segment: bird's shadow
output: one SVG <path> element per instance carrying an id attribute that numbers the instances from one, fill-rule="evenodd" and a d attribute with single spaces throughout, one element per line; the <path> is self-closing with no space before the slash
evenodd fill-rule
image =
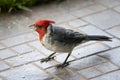
<path id="1" fill-rule="evenodd" d="M 92 56 L 81 59 L 74 61 L 72 61 L 70 65 L 69 64 L 68 68 L 75 71 L 79 71 L 79 70 L 91 67 L 97 65 L 106 61 L 106 60 L 98 56 L 94 55 L 95 56 Z M 107 58 L 109 57 L 108 55 Z"/>

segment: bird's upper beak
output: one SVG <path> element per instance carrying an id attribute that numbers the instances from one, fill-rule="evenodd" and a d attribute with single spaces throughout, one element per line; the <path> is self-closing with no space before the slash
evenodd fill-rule
<path id="1" fill-rule="evenodd" d="M 36 30 L 37 29 L 35 25 L 33 24 L 27 27 L 31 27 L 29 28 Z"/>

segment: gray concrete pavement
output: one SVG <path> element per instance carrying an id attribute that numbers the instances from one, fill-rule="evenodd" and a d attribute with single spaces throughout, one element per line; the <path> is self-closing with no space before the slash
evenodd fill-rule
<path id="1" fill-rule="evenodd" d="M 120 78 L 120 23 L 120 0 L 66 0 L 66 1 L 59 4 L 54 4 L 56 3 L 46 5 L 38 6 L 32 8 L 33 12 L 22 12 L 14 14 L 1 14 L 0 17 L 0 80 L 119 80 Z M 38 36 L 36 32 L 31 30 L 26 26 L 28 26 L 33 23 L 39 19 L 50 19 L 56 21 L 56 25 L 62 26 L 63 27 L 72 29 L 86 34 L 90 34 L 105 35 L 113 38 L 111 42 L 89 42 L 81 45 L 75 48 L 72 55 L 70 56 L 69 61 L 71 61 L 71 64 L 67 67 L 63 69 L 58 69 L 54 66 L 56 65 L 63 62 L 63 61 L 67 55 L 68 54 L 62 53 L 64 54 L 57 54 L 54 60 L 47 63 L 40 63 L 40 59 L 49 55 L 52 51 L 50 51 L 43 47 L 40 43 L 38 39 Z M 86 55 L 87 57 L 81 59 L 81 57 L 85 57 Z M 90 55 L 95 54 L 91 56 L 87 56 L 88 55 Z"/>

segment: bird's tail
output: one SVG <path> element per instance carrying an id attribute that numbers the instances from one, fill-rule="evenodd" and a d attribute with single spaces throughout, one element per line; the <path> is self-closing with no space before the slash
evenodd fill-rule
<path id="1" fill-rule="evenodd" d="M 112 41 L 110 37 L 97 35 L 87 35 L 86 38 L 86 40 L 90 41 L 88 40 L 90 40 L 103 41 Z"/>

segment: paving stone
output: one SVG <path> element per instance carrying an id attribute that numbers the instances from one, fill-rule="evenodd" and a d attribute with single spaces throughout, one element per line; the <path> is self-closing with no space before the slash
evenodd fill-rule
<path id="1" fill-rule="evenodd" d="M 54 78 L 52 79 L 50 80 L 58 80 Z"/>
<path id="2" fill-rule="evenodd" d="M 37 49 L 42 52 L 46 54 L 46 55 L 50 55 L 52 52 L 53 54 L 53 52 L 47 49 L 43 46 L 42 45 L 40 42 L 41 41 L 36 41 L 29 43 L 29 44 Z"/>
<path id="3" fill-rule="evenodd" d="M 35 11 L 33 12 L 32 13 L 32 18 L 34 18 L 34 20 L 43 19 L 51 19 L 56 16 L 57 17 L 62 14 L 64 14 L 68 11 L 62 8 L 60 7 L 62 6 L 58 6 L 62 3 L 58 4 L 53 4 L 55 3 L 52 4 L 42 5 L 31 8 Z M 64 4 L 66 1 L 63 2 L 63 3 Z M 66 5 L 67 5 L 67 4 L 66 3 Z M 50 8 L 52 9 L 49 9 Z M 49 15 L 49 13 L 50 13 L 50 14 Z M 37 15 L 36 16 L 36 14 L 37 14 Z"/>
<path id="4" fill-rule="evenodd" d="M 67 10 L 60 7 L 58 6 L 62 3 L 58 4 L 55 3 L 51 4 L 43 5 L 37 6 L 32 8 L 32 10 L 35 10 L 31 13 L 28 14 L 30 14 L 29 18 L 30 16 L 33 22 L 40 19 L 49 19 L 53 20 L 54 17 L 58 17 L 64 15 L 67 11 Z M 63 1 L 63 3 L 64 3 L 64 2 Z M 66 5 L 67 5 L 67 4 L 66 3 Z M 29 22 L 29 24 L 30 24 L 30 23 Z"/>
<path id="5" fill-rule="evenodd" d="M 1 14 L 0 17 L 1 17 L 0 22 L 1 22 L 0 25 L 0 37 L 1 35 L 0 39 L 4 39 L 10 37 L 21 34 L 22 33 L 30 31 L 27 26 L 28 26 L 27 22 L 28 24 L 31 19 L 27 18 L 30 20 L 26 20 L 26 16 L 25 15 L 24 18 L 20 16 L 24 16 L 22 14 L 13 14 L 15 15 L 11 14 Z"/>
<path id="6" fill-rule="evenodd" d="M 94 14 L 90 16 L 84 17 L 83 19 L 97 26 L 102 29 L 107 29 L 112 27 L 116 25 L 119 25 L 120 23 L 120 14 L 117 13 L 111 10 L 106 10 L 108 11 L 104 11 L 100 13 Z M 113 17 L 113 15 L 114 15 L 114 16 Z"/>
<path id="7" fill-rule="evenodd" d="M 118 27 L 114 27 L 106 31 L 109 33 L 119 38 L 120 38 L 120 26 L 116 26 Z"/>
<path id="8" fill-rule="evenodd" d="M 0 74 L 0 80 L 5 80 L 7 79 L 3 78 Z"/>
<path id="9" fill-rule="evenodd" d="M 72 1 L 74 0 L 68 0 L 70 1 L 65 1 L 59 5 L 59 7 L 67 11 L 68 12 L 75 11 L 84 7 L 88 7 L 89 6 L 94 5 L 94 1 L 90 0 L 85 0 L 87 1 L 83 0 L 78 0 Z M 73 6 L 74 6 L 74 7 L 73 8 Z"/>
<path id="10" fill-rule="evenodd" d="M 42 63 L 39 61 L 38 61 L 34 63 L 41 67 L 45 69 L 46 68 L 51 67 L 59 63 L 56 63 L 58 62 L 52 61 Z"/>
<path id="11" fill-rule="evenodd" d="M 74 19 L 76 20 L 69 21 L 68 24 L 73 27 L 78 27 L 82 26 L 87 25 L 87 23 L 79 19 Z"/>
<path id="12" fill-rule="evenodd" d="M 3 79 L 0 75 L 0 80 L 5 80 L 7 79 Z"/>
<path id="13" fill-rule="evenodd" d="M 104 73 L 112 71 L 118 69 L 118 67 L 110 63 L 102 63 L 104 64 L 97 65 L 96 68 Z"/>
<path id="14" fill-rule="evenodd" d="M 73 50 L 76 50 L 89 45 L 95 43 L 94 41 L 90 41 L 92 42 L 87 42 L 79 45 L 74 48 Z"/>
<path id="15" fill-rule="evenodd" d="M 120 46 L 120 40 L 119 40 L 115 38 L 114 39 L 113 37 L 112 42 L 102 42 L 112 48 Z"/>
<path id="16" fill-rule="evenodd" d="M 56 26 L 58 26 L 68 29 L 75 29 L 69 25 L 68 26 L 68 22 L 66 22 L 64 23 L 56 24 Z"/>
<path id="17" fill-rule="evenodd" d="M 91 57 L 87 57 L 83 59 L 78 60 L 71 62 L 71 63 L 68 67 L 73 70 L 76 71 L 86 68 L 97 65 L 98 64 L 105 62 L 106 61 L 97 56 L 89 56 Z"/>
<path id="18" fill-rule="evenodd" d="M 30 62 L 40 59 L 44 57 L 45 57 L 45 56 L 36 51 L 35 51 L 25 54 L 12 58 L 5 60 L 14 66 L 16 66 Z"/>
<path id="19" fill-rule="evenodd" d="M 9 38 L 1 41 L 2 43 L 9 47 L 12 46 L 25 42 L 29 41 L 34 40 L 37 38 L 34 34 L 30 33 L 28 34 L 26 34 L 14 37 Z"/>
<path id="20" fill-rule="evenodd" d="M 107 6 L 108 7 L 112 7 L 116 6 L 120 4 L 120 2 L 116 0 L 94 0 L 102 4 Z"/>
<path id="21" fill-rule="evenodd" d="M 63 14 L 62 16 L 54 17 L 53 19 L 56 23 L 60 23 L 68 21 L 75 19 L 77 18 L 73 16 L 67 13 L 68 14 Z"/>
<path id="22" fill-rule="evenodd" d="M 81 49 L 83 47 L 87 47 L 85 46 L 91 45 L 97 43 L 97 41 L 88 41 L 90 42 L 83 43 L 75 47 L 74 50 L 79 49 Z"/>
<path id="23" fill-rule="evenodd" d="M 106 8 L 98 4 L 95 5 L 94 3 L 94 5 L 84 8 L 81 9 L 76 11 L 71 11 L 73 12 L 69 13 L 77 17 L 82 17 L 87 15 L 90 14 L 100 11 L 105 10 L 103 9 L 107 9 Z"/>
<path id="24" fill-rule="evenodd" d="M 68 54 L 69 53 L 59 53 L 59 55 L 56 55 L 55 60 L 57 60 L 59 62 L 63 63 L 65 60 Z M 72 61 L 70 60 L 76 59 L 74 57 L 70 56 L 68 59 L 68 61 Z"/>
<path id="25" fill-rule="evenodd" d="M 119 73 L 120 75 L 120 69 L 119 71 L 111 72 L 113 73 L 106 74 L 102 76 L 91 79 L 92 80 L 119 80 L 120 78 Z"/>
<path id="26" fill-rule="evenodd" d="M 97 28 L 97 27 L 90 25 L 82 27 L 79 28 L 79 29 L 87 34 L 92 35 L 103 35 L 111 37 L 113 36 L 111 36 L 104 31 L 100 29 Z"/>
<path id="27" fill-rule="evenodd" d="M 0 49 L 6 48 L 4 46 L 0 44 Z"/>
<path id="28" fill-rule="evenodd" d="M 4 70 L 9 68 L 9 67 L 5 62 L 1 61 L 0 62 L 0 71 Z"/>
<path id="29" fill-rule="evenodd" d="M 102 73 L 93 68 L 86 68 L 88 69 L 80 70 L 79 73 L 80 73 L 86 77 L 89 78 L 95 77 L 102 74 Z"/>
<path id="30" fill-rule="evenodd" d="M 120 6 L 118 6 L 113 9 L 119 12 L 120 12 Z"/>
<path id="31" fill-rule="evenodd" d="M 25 65 L 20 67 L 16 67 L 16 68 L 5 71 L 0 73 L 0 75 L 7 78 L 7 80 L 44 80 L 49 77 L 50 78 L 48 74 L 47 74 L 43 71 L 34 66 L 30 64 L 29 65 Z"/>
<path id="32" fill-rule="evenodd" d="M 6 49 L 5 50 L 1 50 L 0 53 L 0 58 L 3 59 L 11 57 L 17 55 L 15 53 L 10 50 Z"/>
<path id="33" fill-rule="evenodd" d="M 98 55 L 102 56 L 107 59 L 111 61 L 117 65 L 119 65 L 120 67 L 120 56 L 119 51 L 120 53 L 120 48 L 119 47 L 114 49 L 113 49 L 102 53 Z"/>
<path id="34" fill-rule="evenodd" d="M 1 77 L 0 80 L 3 80 Z"/>
<path id="35" fill-rule="evenodd" d="M 59 69 L 52 67 L 54 68 L 47 69 L 47 71 L 57 76 L 63 80 L 79 80 L 77 79 L 81 80 L 84 80 L 80 75 L 74 72 L 74 73 L 71 72 L 65 69 Z"/>
<path id="36" fill-rule="evenodd" d="M 33 49 L 27 45 L 25 44 L 17 46 L 16 46 L 12 48 L 12 49 L 21 54 L 24 53 L 33 51 L 35 49 Z"/>
<path id="37" fill-rule="evenodd" d="M 58 79 L 51 77 L 49 77 L 45 79 L 43 80 L 58 80 Z"/>
<path id="38" fill-rule="evenodd" d="M 73 50 L 72 55 L 78 58 L 92 54 L 103 51 L 109 48 L 99 43 L 97 43 L 95 44 L 89 45 L 81 48 L 79 49 Z"/>

